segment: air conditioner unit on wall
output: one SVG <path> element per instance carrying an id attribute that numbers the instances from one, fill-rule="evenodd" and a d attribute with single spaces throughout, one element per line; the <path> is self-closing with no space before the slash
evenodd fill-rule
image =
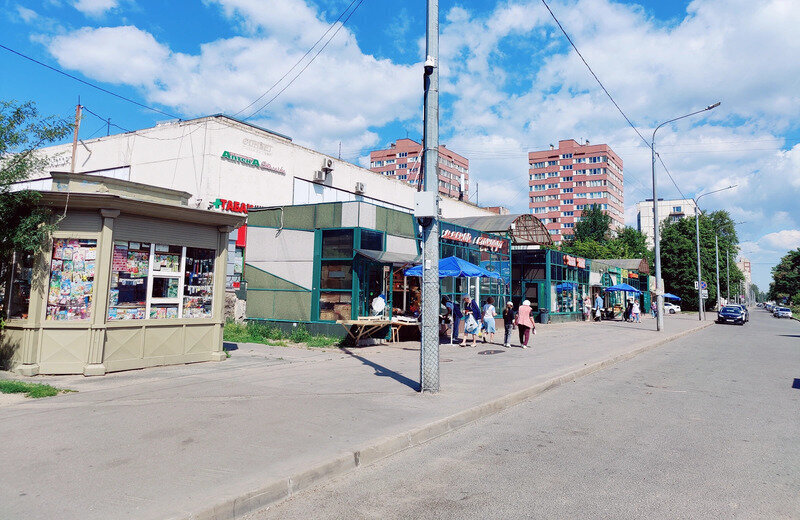
<path id="1" fill-rule="evenodd" d="M 313 181 L 316 182 L 323 182 L 325 181 L 327 176 L 327 172 L 325 171 L 319 170 L 321 171 L 315 171 L 313 177 Z"/>
<path id="2" fill-rule="evenodd" d="M 355 185 L 355 193 L 359 194 L 363 194 L 365 190 L 365 187 L 363 182 L 356 182 Z"/>
<path id="3" fill-rule="evenodd" d="M 333 160 L 330 158 L 325 157 L 323 160 L 322 170 L 325 172 L 329 172 L 333 170 Z"/>

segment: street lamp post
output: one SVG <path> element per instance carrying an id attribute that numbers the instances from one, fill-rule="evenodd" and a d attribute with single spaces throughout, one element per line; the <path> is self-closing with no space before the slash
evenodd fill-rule
<path id="1" fill-rule="evenodd" d="M 718 239 L 718 235 L 715 231 L 715 259 L 716 281 L 716 307 L 718 312 L 721 308 L 720 303 L 720 290 L 719 267 L 719 256 Z"/>
<path id="2" fill-rule="evenodd" d="M 654 147 L 656 132 L 663 126 L 672 122 L 714 109 L 720 105 L 720 101 L 701 110 L 697 111 L 675 118 L 671 119 L 660 124 L 654 129 L 651 141 L 651 160 L 653 191 L 654 240 L 654 249 L 657 304 L 657 331 L 663 330 L 664 294 L 663 282 L 661 278 L 660 237 L 658 210 L 657 186 L 655 168 L 655 151 Z"/>
<path id="3" fill-rule="evenodd" d="M 697 272 L 698 304 L 698 319 L 702 321 L 704 318 L 704 313 L 705 311 L 703 303 L 702 290 L 703 292 L 702 283 L 701 261 L 700 250 L 700 241 L 699 218 L 700 213 L 699 204 L 699 199 L 705 196 L 722 191 L 734 188 L 739 185 L 733 185 L 716 190 L 699 195 L 694 199 L 695 205 L 696 240 Z"/>

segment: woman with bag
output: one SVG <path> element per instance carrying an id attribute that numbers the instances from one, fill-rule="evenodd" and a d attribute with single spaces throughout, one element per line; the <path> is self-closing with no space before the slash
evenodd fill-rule
<path id="1" fill-rule="evenodd" d="M 494 336 L 496 329 L 495 317 L 497 314 L 494 305 L 494 298 L 490 296 L 487 298 L 486 303 L 483 307 L 483 320 L 485 329 L 485 333 L 489 336 L 489 342 L 494 343 Z M 484 343 L 486 343 L 486 336 L 484 336 Z"/>
<path id="2" fill-rule="evenodd" d="M 469 296 L 464 296 L 464 303 L 465 329 L 465 336 L 470 335 L 472 336 L 472 347 L 476 347 L 477 338 L 480 328 L 479 321 L 481 317 L 480 309 L 478 307 L 477 303 L 472 300 Z M 465 342 L 469 339 L 465 337 Z"/>
<path id="3" fill-rule="evenodd" d="M 531 331 L 533 329 L 535 335 L 535 327 L 532 315 L 532 310 L 529 300 L 525 300 L 519 308 L 516 319 L 516 324 L 518 328 L 520 341 L 522 349 L 527 349 Z"/>

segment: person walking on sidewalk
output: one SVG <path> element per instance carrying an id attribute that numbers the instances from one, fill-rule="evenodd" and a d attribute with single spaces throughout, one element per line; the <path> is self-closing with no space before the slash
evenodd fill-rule
<path id="1" fill-rule="evenodd" d="M 658 309 L 656 300 L 651 301 L 651 313 L 654 319 L 657 319 L 658 315 Z"/>
<path id="2" fill-rule="evenodd" d="M 489 296 L 486 301 L 483 307 L 483 318 L 485 333 L 483 340 L 485 344 L 487 341 L 486 336 L 489 336 L 489 342 L 494 343 L 494 335 L 496 331 L 496 327 L 495 316 L 497 315 L 493 297 Z"/>
<path id="3" fill-rule="evenodd" d="M 595 299 L 594 305 L 595 319 L 597 322 L 601 321 L 603 304 L 603 300 L 599 292 Z"/>
<path id="4" fill-rule="evenodd" d="M 529 348 L 528 344 L 530 337 L 531 329 L 535 330 L 535 326 L 533 321 L 532 312 L 529 300 L 524 300 L 522 304 L 519 308 L 515 322 L 518 328 L 519 337 L 522 349 L 526 349 Z"/>
<path id="5" fill-rule="evenodd" d="M 638 323 L 640 323 L 640 305 L 637 299 L 633 302 L 632 309 L 632 321 Z"/>
<path id="6" fill-rule="evenodd" d="M 591 302 L 589 297 L 588 295 L 584 298 L 583 303 L 583 309 L 584 321 L 588 321 L 590 320 L 591 310 Z"/>
<path id="7" fill-rule="evenodd" d="M 464 309 L 463 313 L 465 317 L 465 336 L 470 334 L 472 341 L 472 347 L 476 347 L 477 338 L 480 328 L 481 313 L 476 302 L 472 300 L 469 296 L 464 296 Z M 468 338 L 465 338 L 465 343 Z"/>
<path id="8" fill-rule="evenodd" d="M 514 308 L 513 303 L 510 299 L 506 304 L 502 314 L 504 323 L 505 334 L 504 335 L 504 346 L 508 349 L 510 346 L 510 342 L 511 330 L 515 327 L 515 323 L 517 314 L 516 310 Z"/>

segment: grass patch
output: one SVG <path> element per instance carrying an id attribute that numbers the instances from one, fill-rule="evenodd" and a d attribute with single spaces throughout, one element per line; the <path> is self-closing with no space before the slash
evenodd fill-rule
<path id="1" fill-rule="evenodd" d="M 257 343 L 275 346 L 286 346 L 288 342 L 297 343 L 304 343 L 310 347 L 328 347 L 337 345 L 342 341 L 338 338 L 320 335 L 313 335 L 302 325 L 294 328 L 290 334 L 285 333 L 276 327 L 266 323 L 250 322 L 244 324 L 232 322 L 227 322 L 224 327 L 223 336 L 224 341 L 240 343 Z"/>
<path id="2" fill-rule="evenodd" d="M 49 385 L 37 383 L 30 383 L 12 380 L 0 380 L 0 392 L 5 393 L 24 393 L 27 397 L 34 398 L 41 398 L 54 396 L 61 392 L 73 392 L 70 390 L 64 390 L 53 387 Z"/>

